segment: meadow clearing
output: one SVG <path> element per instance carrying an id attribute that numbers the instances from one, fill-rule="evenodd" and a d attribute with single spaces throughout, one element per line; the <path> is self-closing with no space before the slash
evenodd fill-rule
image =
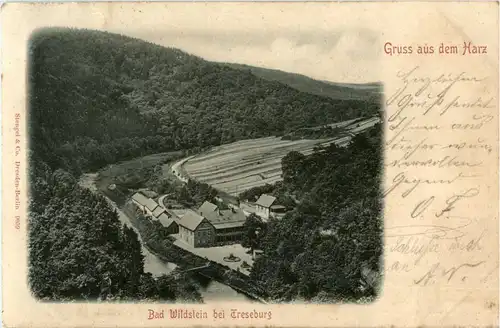
<path id="1" fill-rule="evenodd" d="M 96 180 L 96 187 L 103 193 L 120 206 L 124 205 L 130 196 L 137 190 L 145 187 L 145 183 L 150 179 L 155 167 L 175 160 L 181 158 L 185 154 L 181 151 L 159 153 L 136 158 L 109 165 L 99 171 Z M 116 188 L 110 189 L 111 184 Z"/>
<path id="2" fill-rule="evenodd" d="M 347 144 L 354 134 L 360 133 L 376 124 L 381 120 L 377 117 L 366 119 L 360 120 L 351 120 L 329 125 L 333 127 L 341 127 L 344 133 L 336 137 L 321 139 L 308 139 L 284 140 L 279 137 L 272 137 L 244 140 L 216 147 L 206 152 L 190 158 L 182 164 L 183 171 L 187 173 L 189 177 L 208 184 L 235 197 L 240 193 L 253 187 L 276 183 L 282 179 L 281 159 L 291 151 L 298 151 L 306 155 L 311 154 L 316 146 L 326 146 L 332 143 L 342 146 Z"/>

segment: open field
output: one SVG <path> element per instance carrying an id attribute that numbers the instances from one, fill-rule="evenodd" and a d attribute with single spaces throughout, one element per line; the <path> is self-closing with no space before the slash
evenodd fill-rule
<path id="1" fill-rule="evenodd" d="M 96 185 L 98 189 L 120 206 L 122 206 L 129 197 L 138 189 L 144 187 L 150 176 L 154 167 L 163 163 L 175 160 L 183 156 L 183 152 L 178 151 L 176 152 L 170 152 L 154 154 L 125 161 L 110 165 L 98 172 L 98 176 L 96 180 Z M 113 191 L 107 187 L 113 184 L 117 185 Z"/>
<path id="2" fill-rule="evenodd" d="M 202 154 L 191 157 L 181 163 L 182 169 L 189 177 L 208 184 L 235 197 L 240 193 L 253 187 L 276 183 L 282 179 L 281 159 L 291 151 L 298 151 L 306 155 L 312 154 L 314 146 L 326 146 L 332 143 L 342 146 L 348 143 L 352 135 L 359 133 L 373 126 L 380 121 L 378 117 L 361 120 L 352 120 L 334 124 L 343 128 L 347 135 L 325 139 L 313 139 L 283 140 L 278 137 L 269 137 L 256 139 L 244 140 L 214 148 Z"/>

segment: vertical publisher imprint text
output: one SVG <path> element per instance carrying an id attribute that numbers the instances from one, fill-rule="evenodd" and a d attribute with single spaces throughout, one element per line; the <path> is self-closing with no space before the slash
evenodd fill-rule
<path id="1" fill-rule="evenodd" d="M 18 159 L 15 162 L 15 177 L 14 175 L 15 183 L 15 208 L 16 212 L 19 211 L 21 202 L 20 201 L 20 196 L 21 192 L 20 187 L 20 171 L 21 163 Z M 20 140 L 21 135 L 20 132 L 20 124 L 21 114 L 16 112 L 15 117 L 14 131 L 15 135 L 15 154 L 16 160 L 19 155 L 21 151 Z M 15 228 L 20 230 L 20 216 L 16 214 L 15 219 Z"/>

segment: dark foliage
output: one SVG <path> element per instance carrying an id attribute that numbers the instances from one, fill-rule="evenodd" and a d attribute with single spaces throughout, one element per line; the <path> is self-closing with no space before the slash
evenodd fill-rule
<path id="1" fill-rule="evenodd" d="M 355 86 L 316 80 L 310 78 L 299 74 L 285 72 L 277 70 L 231 63 L 226 65 L 233 68 L 249 71 L 255 75 L 264 79 L 272 81 L 277 81 L 290 86 L 298 90 L 312 94 L 328 97 L 335 99 L 352 99 L 367 100 L 366 106 L 373 106 L 377 107 L 379 103 L 380 92 L 382 88 L 381 84 L 375 83 L 364 84 L 360 89 L 358 85 Z"/>
<path id="2" fill-rule="evenodd" d="M 156 279 L 144 271 L 144 260 L 137 234 L 130 228 L 120 223 L 117 213 L 107 202 L 105 198 L 79 186 L 72 174 L 59 168 L 53 172 L 43 161 L 32 161 L 30 169 L 29 258 L 29 282 L 33 295 L 39 299 L 54 301 L 85 300 L 129 300 L 174 301 L 179 298 L 190 301 L 201 301 L 199 293 L 190 286 L 188 281 L 176 280 L 165 277 Z M 161 226 L 154 229 L 159 238 L 167 238 Z"/>
<path id="3" fill-rule="evenodd" d="M 239 194 L 239 199 L 253 202 L 257 201 L 259 197 L 263 194 L 270 194 L 274 192 L 276 188 L 275 185 L 267 184 L 263 186 L 257 186 L 249 189 Z"/>
<path id="4" fill-rule="evenodd" d="M 111 298 L 126 299 L 137 297 L 144 265 L 139 242 L 136 233 L 126 227 L 122 227 L 117 217 L 117 213 L 109 206 L 104 198 L 79 187 L 70 173 L 59 169 L 51 174 L 48 170 L 44 172 L 47 176 L 39 174 L 32 185 L 32 192 L 29 221 L 29 241 L 30 245 L 29 260 L 29 280 L 32 291 L 36 297 L 51 300 L 86 299 L 107 299 Z"/>
<path id="5" fill-rule="evenodd" d="M 262 243 L 264 255 L 257 260 L 251 277 L 261 282 L 275 300 L 288 301 L 296 298 L 312 301 L 353 301 L 363 297 L 374 298 L 377 287 L 366 283 L 366 278 L 362 273 L 364 269 L 380 274 L 382 250 L 382 203 L 380 191 L 382 154 L 381 139 L 381 127 L 378 125 L 365 134 L 355 137 L 347 148 L 342 148 L 332 145 L 309 156 L 294 152 L 289 153 L 282 161 L 285 188 L 296 196 L 300 201 L 296 209 L 286 214 L 282 221 L 271 220 L 268 225 L 266 234 Z"/>
<path id="6" fill-rule="evenodd" d="M 156 300 L 171 300 L 181 297 L 197 299 L 196 293 L 183 281 L 175 282 L 167 277 L 156 279 L 144 272 L 144 261 L 137 236 L 133 230 L 121 226 L 116 213 L 104 199 L 78 186 L 75 178 L 85 171 L 95 171 L 111 163 L 155 153 L 184 149 L 192 153 L 208 147 L 241 139 L 272 135 L 282 135 L 298 128 L 375 114 L 379 109 L 359 101 L 340 101 L 300 92 L 282 84 L 259 79 L 251 73 L 208 62 L 175 49 L 169 49 L 123 36 L 94 31 L 63 29 L 47 29 L 34 34 L 29 45 L 30 64 L 28 80 L 30 89 L 28 100 L 30 109 L 29 126 L 30 133 L 29 282 L 35 297 L 47 300 L 97 299 L 122 300 L 145 298 Z M 318 199 L 336 194 L 325 186 L 313 191 L 311 185 L 297 174 L 298 180 L 289 177 L 291 191 L 320 205 L 322 211 L 326 206 Z M 214 196 L 209 186 L 188 184 L 180 196 L 187 204 L 197 204 Z M 295 279 L 301 275 L 293 275 L 279 259 L 278 269 L 269 276 L 269 282 L 284 275 L 285 279 Z M 293 234 L 276 236 L 276 229 L 271 229 L 266 247 L 272 247 L 271 237 L 280 237 L 276 241 L 286 243 Z M 124 189 L 137 187 L 140 181 L 131 175 L 119 186 Z M 272 259 L 270 263 L 260 262 L 261 272 L 256 274 L 263 280 L 263 272 L 274 269 Z M 287 218 L 296 226 L 304 225 L 303 216 Z M 313 280 L 315 286 L 305 294 L 314 295 L 314 288 L 324 287 L 319 279 Z M 171 189 L 166 181 L 157 190 Z M 312 215 L 304 204 L 300 213 Z M 286 250 L 292 254 L 302 246 L 298 246 Z M 308 227 L 301 238 L 310 238 Z M 347 219 L 351 213 L 343 214 Z"/>
<path id="7" fill-rule="evenodd" d="M 299 128 L 376 114 L 378 106 L 366 106 L 365 102 L 357 100 L 336 100 L 301 92 L 280 83 L 259 78 L 252 73 L 205 61 L 176 49 L 170 49 L 127 37 L 95 31 L 64 29 L 46 29 L 32 36 L 30 47 L 32 61 L 30 78 L 31 88 L 31 112 L 30 129 L 36 151 L 52 168 L 70 167 L 74 170 L 94 170 L 110 163 L 151 153 L 182 149 L 199 149 L 247 138 L 284 134 Z"/>
<path id="8" fill-rule="evenodd" d="M 247 217 L 244 226 L 244 232 L 241 244 L 244 247 L 251 248 L 249 249 L 253 252 L 254 249 L 258 249 L 262 247 L 262 240 L 264 239 L 267 232 L 267 226 L 256 214 L 252 214 Z"/>

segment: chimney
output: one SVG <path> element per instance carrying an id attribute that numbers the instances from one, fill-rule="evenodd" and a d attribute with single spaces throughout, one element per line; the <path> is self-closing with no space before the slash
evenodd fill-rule
<path id="1" fill-rule="evenodd" d="M 234 207 L 231 207 L 231 209 L 232 213 L 236 213 L 236 209 L 235 211 Z"/>
<path id="2" fill-rule="evenodd" d="M 219 208 L 217 210 L 219 215 L 223 215 L 222 214 Z"/>

